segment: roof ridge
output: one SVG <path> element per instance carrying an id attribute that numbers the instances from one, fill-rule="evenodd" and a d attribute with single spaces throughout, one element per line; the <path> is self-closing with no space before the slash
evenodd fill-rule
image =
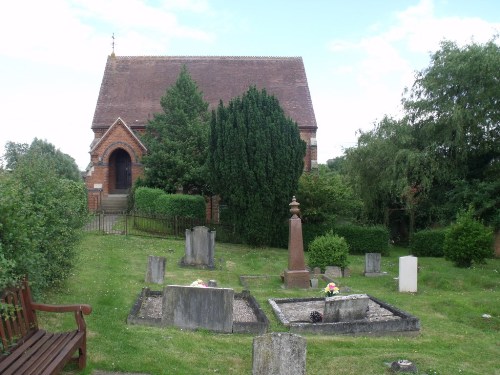
<path id="1" fill-rule="evenodd" d="M 302 56 L 225 56 L 213 55 L 197 56 L 193 55 L 181 56 L 159 55 L 146 55 L 142 56 L 113 56 L 114 59 L 141 59 L 147 58 L 158 59 L 162 58 L 171 59 L 231 59 L 237 60 L 250 59 L 267 60 L 278 59 L 289 60 L 302 59 Z"/>

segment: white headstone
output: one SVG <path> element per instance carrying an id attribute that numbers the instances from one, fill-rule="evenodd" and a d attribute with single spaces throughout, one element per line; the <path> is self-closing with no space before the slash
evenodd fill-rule
<path id="1" fill-rule="evenodd" d="M 399 292 L 408 292 L 417 293 L 417 276 L 418 262 L 418 258 L 413 256 L 404 256 L 399 258 Z"/>

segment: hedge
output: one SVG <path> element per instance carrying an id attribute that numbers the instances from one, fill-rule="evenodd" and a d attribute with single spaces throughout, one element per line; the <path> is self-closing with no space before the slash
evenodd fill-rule
<path id="1" fill-rule="evenodd" d="M 206 205 L 203 197 L 199 195 L 169 194 L 163 194 L 156 199 L 156 212 L 157 214 L 171 217 L 176 216 L 188 218 L 196 218 L 201 219 L 205 218 L 206 210 Z"/>
<path id="2" fill-rule="evenodd" d="M 134 207 L 136 211 L 143 213 L 152 214 L 156 213 L 156 201 L 158 197 L 163 195 L 166 193 L 162 190 L 157 188 L 142 187 L 138 187 L 135 191 L 134 203 L 135 205 Z"/>
<path id="3" fill-rule="evenodd" d="M 446 231 L 445 229 L 424 229 L 426 230 L 421 230 L 415 233 L 414 234 L 410 242 L 410 248 L 412 255 L 424 257 L 444 257 L 444 251 L 443 249 Z"/>
<path id="4" fill-rule="evenodd" d="M 371 226 L 349 225 L 345 225 L 341 226 L 337 226 L 333 228 L 333 233 L 345 238 L 349 246 L 351 254 L 360 254 L 376 252 L 385 255 L 389 255 L 389 232 L 387 228 L 383 226 Z"/>

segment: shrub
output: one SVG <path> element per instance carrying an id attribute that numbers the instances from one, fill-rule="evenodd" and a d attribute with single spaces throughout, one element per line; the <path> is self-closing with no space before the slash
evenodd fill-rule
<path id="1" fill-rule="evenodd" d="M 474 263 L 482 263 L 487 258 L 493 256 L 493 234 L 492 230 L 473 218 L 472 209 L 458 213 L 456 222 L 448 228 L 445 236 L 444 245 L 444 254 L 447 259 L 453 261 L 457 267 L 469 267 Z"/>
<path id="2" fill-rule="evenodd" d="M 138 187 L 135 191 L 135 199 L 134 197 L 135 205 L 135 210 L 139 212 L 151 214 L 156 212 L 156 202 L 157 198 L 166 193 L 162 190 L 157 188 L 142 187 Z"/>
<path id="3" fill-rule="evenodd" d="M 389 255 L 389 232 L 387 228 L 383 226 L 363 226 L 350 224 L 350 225 L 335 226 L 332 231 L 338 235 L 344 237 L 349 245 L 350 253 L 354 254 L 375 253 L 380 253 L 383 255 Z"/>
<path id="4" fill-rule="evenodd" d="M 338 266 L 344 269 L 349 263 L 347 258 L 349 251 L 349 247 L 345 239 L 336 235 L 331 232 L 327 234 L 316 238 L 309 244 L 309 265 L 311 268 L 316 267 L 320 267 L 324 271 L 327 266 Z"/>
<path id="5" fill-rule="evenodd" d="M 443 248 L 446 231 L 445 229 L 425 229 L 427 230 L 422 230 L 415 233 L 412 238 L 410 244 L 411 253 L 416 256 L 427 257 L 443 257 L 444 253 Z"/>
<path id="6" fill-rule="evenodd" d="M 199 195 L 169 194 L 164 194 L 157 197 L 155 204 L 156 208 L 155 213 L 166 216 L 172 217 L 176 216 L 190 218 L 204 219 L 206 207 L 204 198 Z"/>

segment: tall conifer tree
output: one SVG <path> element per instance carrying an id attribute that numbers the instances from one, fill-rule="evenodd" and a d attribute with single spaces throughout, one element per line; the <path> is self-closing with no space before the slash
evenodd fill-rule
<path id="1" fill-rule="evenodd" d="M 223 214 L 223 219 L 231 222 L 247 243 L 255 245 L 275 244 L 279 237 L 289 214 L 288 205 L 298 188 L 298 181 L 303 169 L 303 161 L 306 150 L 305 142 L 301 140 L 297 123 L 286 117 L 277 99 L 267 94 L 265 90 L 259 91 L 252 86 L 243 96 L 231 100 L 226 107 L 222 102 L 212 114 L 209 148 L 209 166 L 211 186 L 215 192 L 219 194 L 227 208 Z"/>
<path id="2" fill-rule="evenodd" d="M 145 167 L 144 185 L 159 188 L 171 193 L 181 190 L 185 193 L 200 193 L 205 189 L 206 183 L 205 165 L 208 141 L 209 119 L 208 104 L 204 101 L 195 81 L 190 76 L 186 66 L 183 67 L 175 84 L 167 90 L 161 101 L 163 113 L 154 115 L 153 119 L 148 123 L 143 139 L 148 151 L 142 161 Z"/>

